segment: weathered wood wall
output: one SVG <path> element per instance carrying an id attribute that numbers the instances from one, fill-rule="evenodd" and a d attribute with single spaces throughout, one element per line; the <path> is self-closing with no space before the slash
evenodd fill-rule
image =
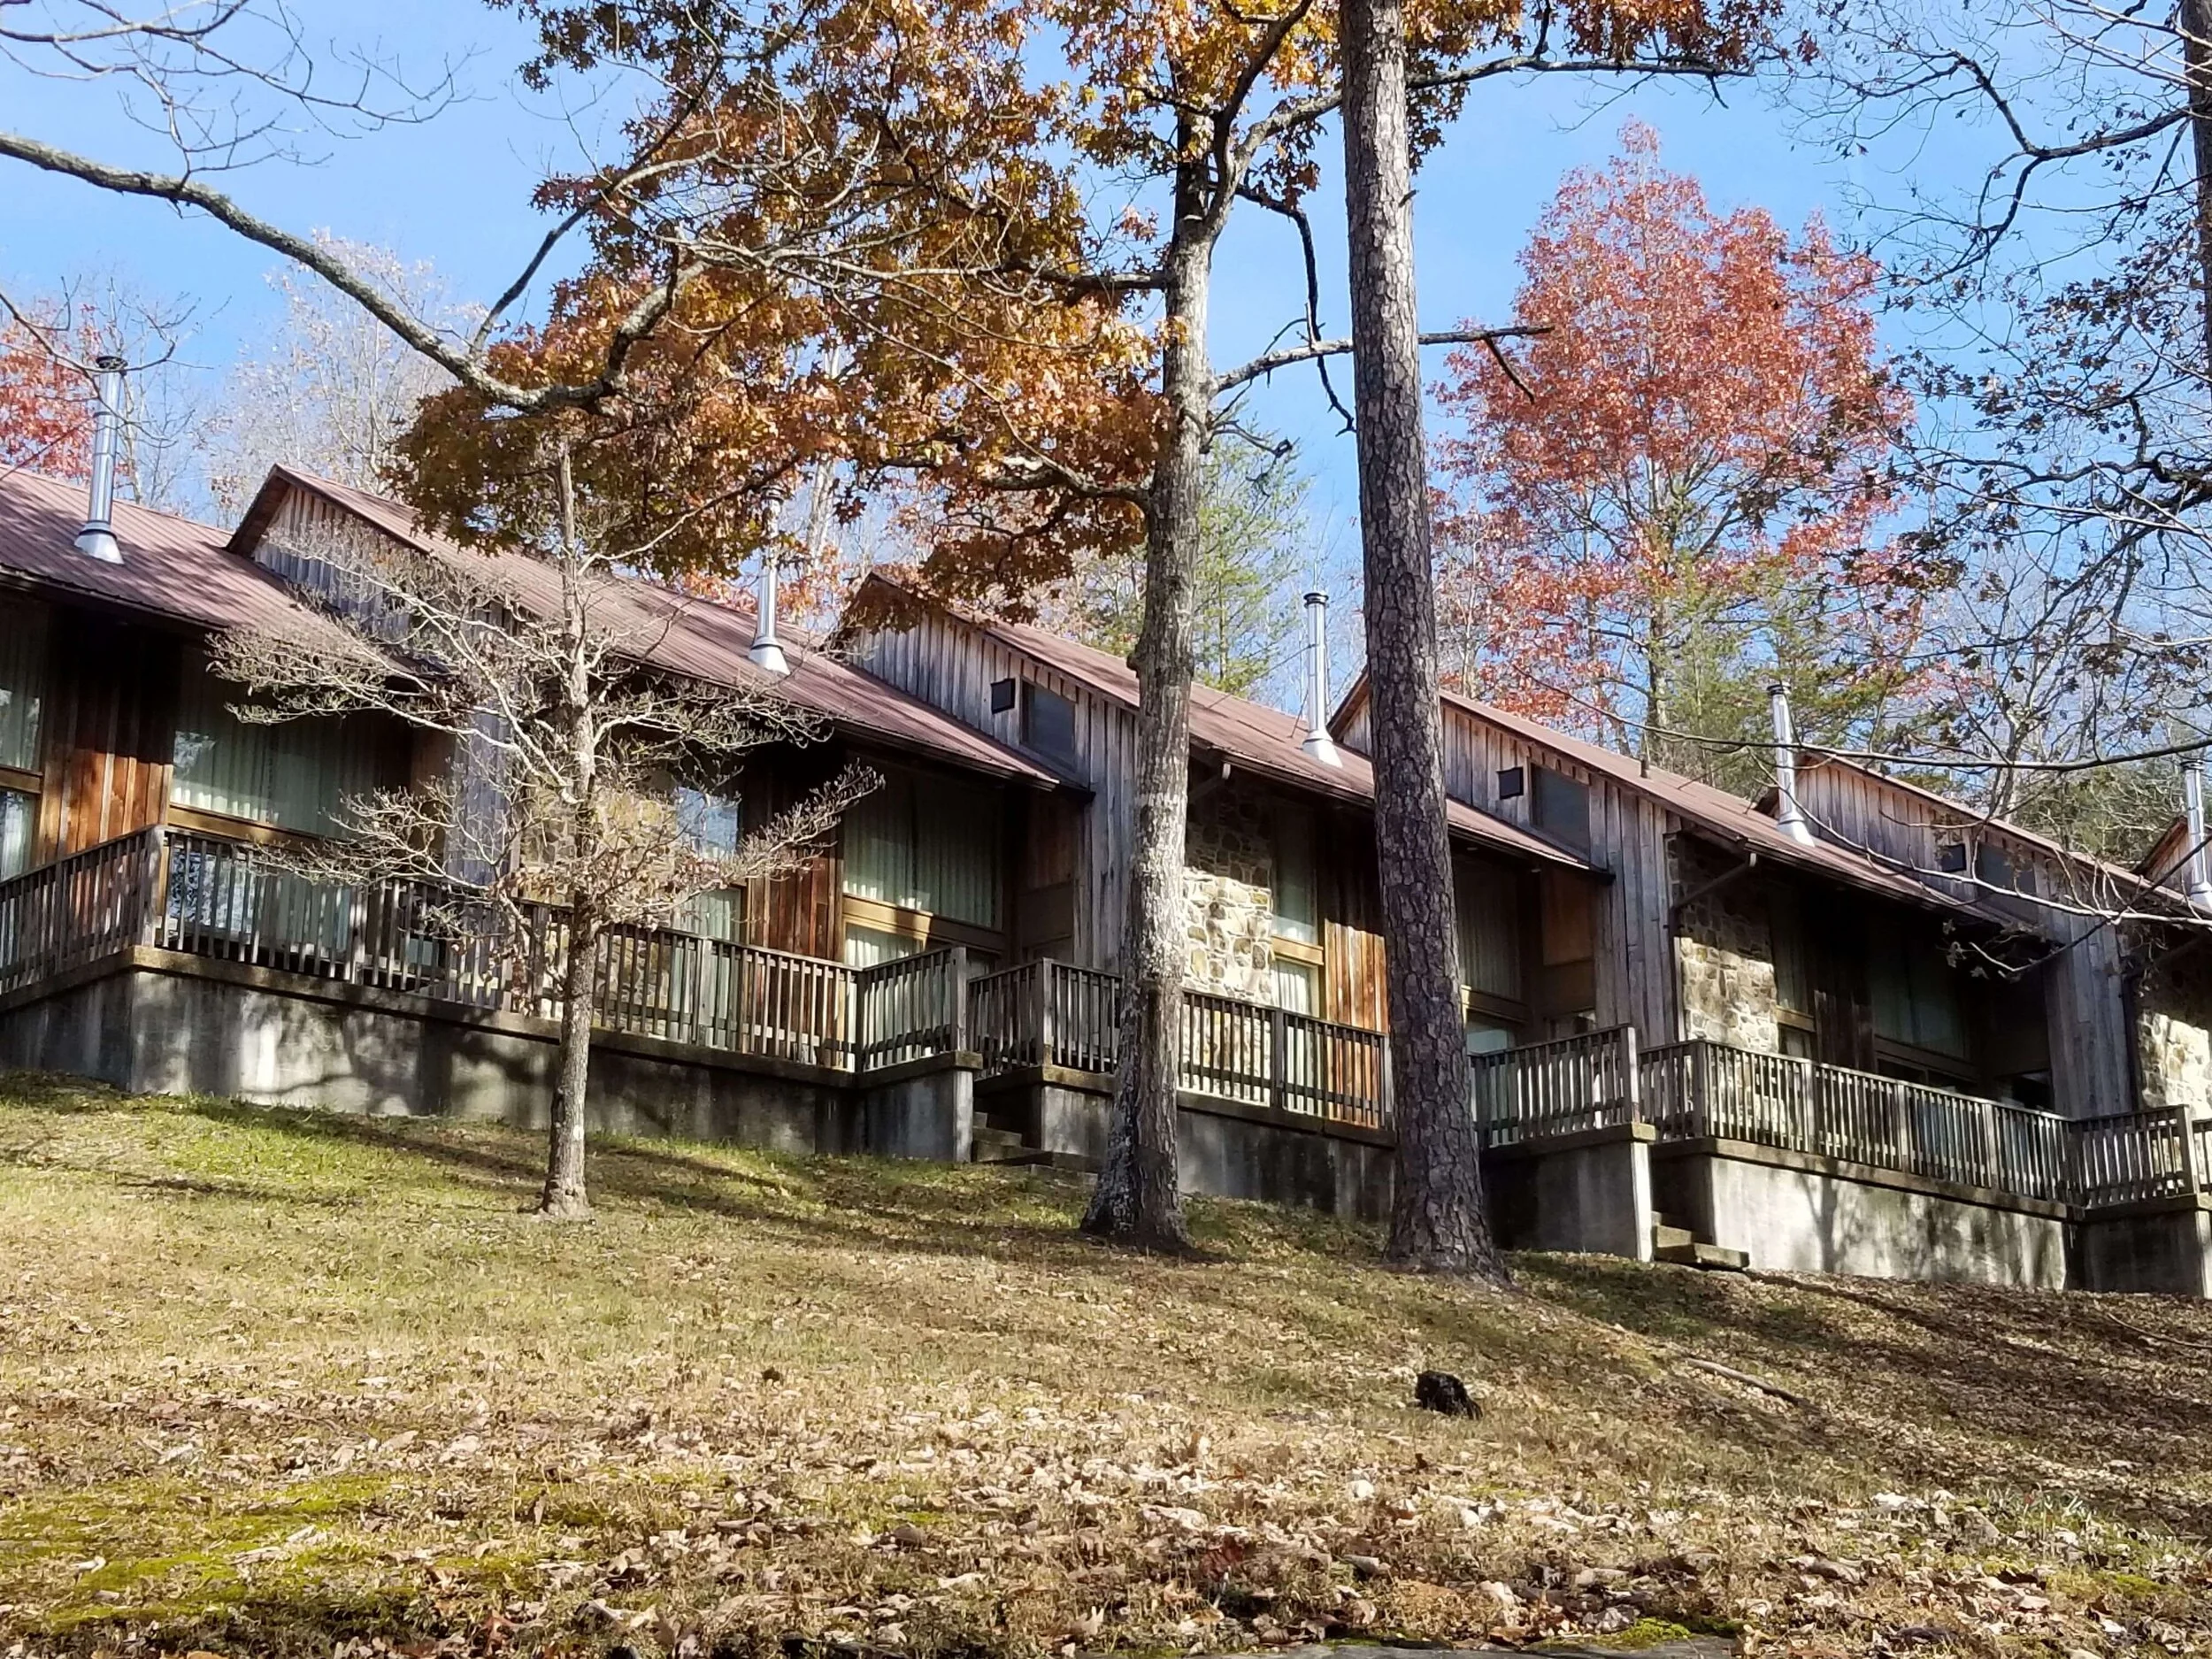
<path id="1" fill-rule="evenodd" d="M 1456 799 L 1532 832 L 1533 780 L 1526 777 L 1521 795 L 1503 800 L 1497 795 L 1500 772 L 1540 764 L 1582 783 L 1590 790 L 1590 862 L 1613 877 L 1594 895 L 1593 922 L 1595 1018 L 1601 1026 L 1632 1022 L 1648 1042 L 1672 1041 L 1677 1034 L 1676 979 L 1667 916 L 1672 901 L 1666 851 L 1666 838 L 1678 828 L 1672 817 L 1647 797 L 1578 764 L 1571 757 L 1481 720 L 1464 708 L 1447 703 L 1443 711 L 1443 763 L 1447 792 Z M 1353 709 L 1342 738 L 1352 749 L 1369 752 L 1369 706 L 1363 699 Z"/>
<path id="2" fill-rule="evenodd" d="M 69 609 L 56 609 L 48 664 L 48 701 L 42 716 L 42 780 L 35 862 L 46 862 L 165 820 L 174 744 L 180 642 L 177 636 Z"/>
<path id="3" fill-rule="evenodd" d="M 1049 826 L 1032 810 L 1031 822 L 1051 837 L 1044 848 L 1025 849 L 1016 863 L 1031 888 L 1021 902 L 1039 907 L 1040 922 L 1021 921 L 1024 946 L 1042 950 L 1046 937 L 1056 941 L 1050 953 L 1087 966 L 1115 971 L 1126 900 L 1126 869 L 1133 832 L 1136 726 L 1134 711 L 983 629 L 933 608 L 915 607 L 908 627 L 870 630 L 854 640 L 856 660 L 864 669 L 964 724 L 1015 747 L 1020 746 L 1020 708 L 993 710 L 990 687 L 1000 680 L 1033 680 L 1071 700 L 1076 710 L 1075 777 L 1094 792 L 1089 803 L 1069 810 L 1073 821 Z M 1379 1030 L 1385 1013 L 1385 985 L 1377 918 L 1371 832 L 1358 815 L 1329 809 L 1317 814 L 1318 900 L 1322 910 L 1325 1016 L 1342 1023 Z M 1068 879 L 1074 902 L 1064 906 L 1056 883 Z"/>
<path id="4" fill-rule="evenodd" d="M 1075 757 L 1064 765 L 1094 793 L 1077 827 L 1076 881 L 1065 944 L 1066 957 L 1079 965 L 1115 971 L 1125 903 L 1128 855 L 1134 826 L 1135 718 L 1125 706 L 1048 667 L 983 630 L 934 609 L 918 609 L 910 626 L 870 630 L 853 640 L 856 661 L 867 672 L 969 726 L 1017 748 L 1020 739 L 1020 703 L 1002 712 L 991 708 L 991 686 L 1001 680 L 1033 680 L 1068 699 L 1075 708 Z"/>
<path id="5" fill-rule="evenodd" d="M 2050 938 L 2056 946 L 2043 975 L 2055 1109 L 2077 1117 L 2134 1110 L 2138 1092 L 2133 1022 L 2128 1002 L 2124 941 L 2102 918 L 2122 903 L 2121 885 L 2097 865 L 2062 856 L 2039 842 L 1848 763 L 1815 760 L 1800 770 L 1799 799 L 1820 834 L 1917 872 L 1934 887 L 1997 920 L 2012 922 Z M 2032 880 L 2034 896 L 2009 897 L 1971 881 L 1944 879 L 1939 863 L 1942 842 L 1967 833 L 2001 850 L 2018 879 Z"/>

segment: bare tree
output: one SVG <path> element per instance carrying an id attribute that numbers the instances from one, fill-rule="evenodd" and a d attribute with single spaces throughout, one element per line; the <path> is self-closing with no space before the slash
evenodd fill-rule
<path id="1" fill-rule="evenodd" d="M 210 669 L 258 695 L 234 710 L 242 719 L 268 723 L 311 716 L 378 715 L 449 744 L 463 774 L 356 797 L 344 803 L 342 836 L 283 856 L 304 875 L 352 885 L 407 879 L 450 894 L 439 918 L 454 933 L 487 930 L 519 972 L 534 905 L 561 907 L 557 949 L 561 1029 L 541 1214 L 557 1219 L 589 1216 L 583 1159 L 590 1052 L 603 938 L 619 926 L 672 923 L 698 895 L 774 872 L 803 858 L 874 779 L 853 768 L 772 818 L 737 833 L 741 761 L 762 745 L 803 743 L 821 736 L 820 721 L 761 685 L 709 686 L 653 670 L 652 647 L 695 602 L 620 574 L 620 533 L 580 501 L 567 448 L 549 457 L 545 490 L 551 518 L 532 557 L 435 554 L 365 528 L 285 549 L 288 565 L 340 628 L 335 649 L 328 631 L 219 635 L 210 652 Z"/>
<path id="2" fill-rule="evenodd" d="M 1819 131 L 1876 162 L 1907 156 L 1886 188 L 1872 166 L 1870 210 L 1900 272 L 1897 297 L 1924 343 L 1908 368 L 1925 415 L 1911 452 L 1909 485 L 1927 508 L 1926 544 L 1960 568 L 1959 598 L 1942 619 L 1949 648 L 1938 666 L 1954 692 L 1910 758 L 1956 772 L 1974 797 L 2035 818 L 2044 800 L 2070 818 L 2079 790 L 2026 787 L 2019 762 L 2039 756 L 2095 764 L 2139 749 L 2177 717 L 2200 735 L 2212 728 L 2201 662 L 2212 639 L 2212 11 L 2200 0 L 2139 9 L 2084 0 L 1874 2 L 1834 9 L 1808 77 Z M 1916 164 L 1937 130 L 1950 165 L 1939 174 Z"/>
<path id="3" fill-rule="evenodd" d="M 219 404 L 206 422 L 199 439 L 209 491 L 225 521 L 242 514 L 271 465 L 284 462 L 349 486 L 375 488 L 382 483 L 398 439 L 425 398 L 454 384 L 451 374 L 423 357 L 356 304 L 294 265 L 271 271 L 267 279 L 283 303 L 283 321 L 264 344 L 244 351 L 227 379 Z M 313 242 L 386 292 L 410 313 L 457 335 L 474 326 L 473 314 L 451 298 L 448 286 L 427 262 L 403 260 L 388 250 L 318 231 Z"/>

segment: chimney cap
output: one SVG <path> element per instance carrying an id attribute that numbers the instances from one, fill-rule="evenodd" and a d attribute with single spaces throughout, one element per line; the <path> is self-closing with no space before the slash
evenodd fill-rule
<path id="1" fill-rule="evenodd" d="M 127 368 L 127 361 L 124 357 L 111 352 L 104 352 L 96 357 L 95 365 L 101 370 L 110 372 L 120 372 Z"/>
<path id="2" fill-rule="evenodd" d="M 1303 595 L 1303 602 L 1310 606 L 1326 606 L 1330 601 L 1327 592 L 1317 588 L 1309 590 Z"/>
<path id="3" fill-rule="evenodd" d="M 1769 696 L 1786 696 L 1788 690 L 1783 682 L 1778 680 L 1770 683 L 1766 688 Z"/>

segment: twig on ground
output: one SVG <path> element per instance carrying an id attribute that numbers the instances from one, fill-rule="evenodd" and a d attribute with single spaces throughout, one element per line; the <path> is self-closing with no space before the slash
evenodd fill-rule
<path id="1" fill-rule="evenodd" d="M 1685 1356 L 1681 1362 L 1684 1366 L 1711 1373 L 1771 1395 L 1794 1406 L 1809 1407 L 1813 1403 L 1809 1398 L 1766 1379 L 1713 1361 L 1695 1356 Z"/>

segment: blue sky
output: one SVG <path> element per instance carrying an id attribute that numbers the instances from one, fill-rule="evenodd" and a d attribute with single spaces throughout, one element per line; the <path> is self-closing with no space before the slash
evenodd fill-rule
<path id="1" fill-rule="evenodd" d="M 1659 130 L 1668 165 L 1699 176 L 1717 207 L 1761 204 L 1793 227 L 1818 209 L 1847 236 L 1856 227 L 1845 204 L 1853 181 L 1832 157 L 1792 141 L 1787 117 L 1760 88 L 1735 88 L 1724 106 L 1697 84 L 1673 82 L 1605 94 L 1560 78 L 1537 86 L 1479 88 L 1447 143 L 1418 179 L 1418 272 L 1425 326 L 1444 327 L 1464 317 L 1502 320 L 1509 311 L 1517 250 L 1566 168 L 1602 162 L 1631 114 Z M 448 0 L 385 0 L 373 12 L 380 39 L 417 66 L 465 58 L 461 79 L 471 95 L 427 124 L 349 139 L 310 138 L 315 165 L 264 165 L 233 179 L 235 194 L 270 219 L 296 229 L 325 228 L 434 263 L 463 297 L 488 295 L 513 270 L 541 224 L 526 197 L 549 157 L 573 154 L 572 132 L 512 87 L 511 68 L 527 47 L 510 15 Z M 273 260 L 208 223 L 11 167 L 0 189 L 0 280 L 35 293 L 85 271 L 117 273 L 152 296 L 191 296 L 198 311 L 188 358 L 218 371 L 272 325 L 278 311 L 265 278 Z M 1264 347 L 1302 303 L 1296 246 L 1287 229 L 1255 215 L 1233 232 L 1218 264 L 1214 354 L 1225 365 Z M 1356 506 L 1351 448 L 1308 371 L 1282 374 L 1251 400 L 1253 418 L 1295 440 L 1317 480 L 1312 502 L 1346 546 Z M 159 162 L 160 150 L 125 127 L 104 88 L 10 77 L 8 125 L 105 155 Z M 1341 331 L 1340 185 L 1332 175 L 1314 199 L 1325 275 L 1325 325 Z M 319 0 L 303 8 L 311 34 L 364 44 L 357 5 Z M 603 108 L 578 117 L 587 129 L 611 118 Z"/>

